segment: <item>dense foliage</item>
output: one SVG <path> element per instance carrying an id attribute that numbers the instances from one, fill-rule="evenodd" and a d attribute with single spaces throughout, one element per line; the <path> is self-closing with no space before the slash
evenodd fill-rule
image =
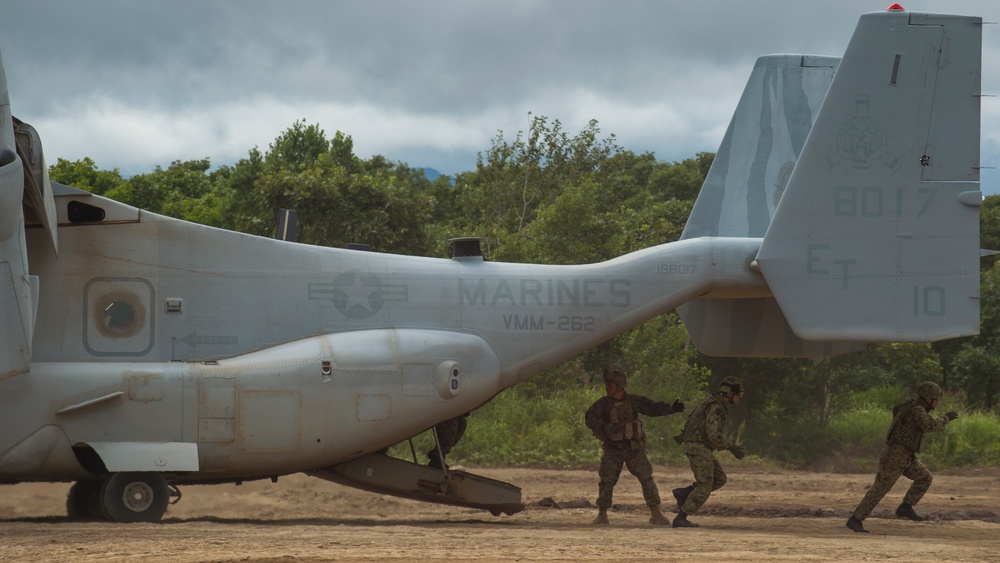
<path id="1" fill-rule="evenodd" d="M 116 170 L 99 170 L 93 160 L 59 161 L 49 170 L 52 179 L 158 213 L 223 228 L 267 236 L 273 231 L 278 208 L 298 210 L 300 242 L 341 247 L 351 242 L 370 243 L 376 251 L 446 257 L 448 237 L 483 236 L 490 260 L 560 264 L 596 262 L 678 238 L 714 156 L 706 152 L 673 164 L 659 161 L 651 153 L 637 154 L 618 146 L 614 136 L 604 137 L 594 120 L 574 136 L 564 132 L 560 122 L 534 116 L 529 130 L 509 138 L 500 132 L 480 155 L 474 170 L 430 182 L 422 171 L 377 155 L 365 161 L 354 154 L 352 138 L 338 131 L 331 139 L 318 126 L 299 121 L 277 137 L 266 152 L 254 148 L 237 164 L 212 169 L 208 160 L 180 162 L 126 179 Z M 984 258 L 981 284 L 982 330 L 979 336 L 928 345 L 881 345 L 861 352 L 819 360 L 707 358 L 694 351 L 676 314 L 663 315 L 498 396 L 470 417 L 468 433 L 451 456 L 465 463 L 566 466 L 595 463 L 599 456 L 598 444 L 583 424 L 583 412 L 601 393 L 599 369 L 616 365 L 632 373 L 630 391 L 667 401 L 679 397 L 692 406 L 722 377 L 737 374 L 750 388 L 735 416 L 734 430 L 757 461 L 764 459 L 787 466 L 832 469 L 869 469 L 874 465 L 889 422 L 891 405 L 911 395 L 918 381 L 940 382 L 947 392 L 942 411 L 953 408 L 963 415 L 943 433 L 927 437 L 924 458 L 931 466 L 1000 464 L 1000 266 Z M 650 457 L 657 462 L 680 462 L 684 457 L 671 438 L 683 425 L 683 415 L 649 420 Z M 990 196 L 982 206 L 982 244 L 1000 250 L 1000 196 Z M 419 453 L 427 450 L 428 433 L 417 437 Z M 409 446 L 398 446 L 392 453 L 408 457 Z"/>

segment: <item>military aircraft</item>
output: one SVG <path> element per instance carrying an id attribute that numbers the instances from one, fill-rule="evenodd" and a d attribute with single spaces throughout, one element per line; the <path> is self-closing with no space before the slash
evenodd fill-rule
<path id="1" fill-rule="evenodd" d="M 489 262 L 475 240 L 456 240 L 451 260 L 319 247 L 216 229 L 158 215 L 49 181 L 36 130 L 12 118 L 5 78 L 0 104 L 0 482 L 73 481 L 66 506 L 72 517 L 125 521 L 159 521 L 183 484 L 232 483 L 300 472 L 379 492 L 510 513 L 521 509 L 519 488 L 461 471 L 434 469 L 382 454 L 388 447 L 480 406 L 502 391 L 655 316 L 678 308 L 699 350 L 715 355 L 797 357 L 846 353 L 870 343 L 935 341 L 979 332 L 979 178 L 981 18 L 906 12 L 897 6 L 863 16 L 842 58 L 778 54 L 759 58 L 681 239 L 595 264 L 564 266 Z"/>

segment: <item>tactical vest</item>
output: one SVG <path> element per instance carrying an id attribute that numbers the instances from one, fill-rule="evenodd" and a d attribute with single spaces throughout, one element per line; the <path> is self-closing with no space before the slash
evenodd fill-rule
<path id="1" fill-rule="evenodd" d="M 608 413 L 608 422 L 618 425 L 622 428 L 622 432 L 606 434 L 609 441 L 640 440 L 645 436 L 642 422 L 638 419 L 629 396 L 627 394 L 620 400 L 615 400 L 612 405 Z"/>
<path id="2" fill-rule="evenodd" d="M 722 406 L 721 413 L 721 422 L 723 427 L 727 421 L 728 410 L 724 401 L 719 395 L 713 394 L 701 402 L 690 415 L 683 431 L 679 437 L 679 442 L 694 442 L 704 444 L 710 448 L 714 447 L 708 437 L 706 425 L 706 412 L 710 405 L 716 403 Z"/>
<path id="3" fill-rule="evenodd" d="M 911 414 L 914 406 L 922 406 L 920 399 L 910 399 L 893 406 L 893 413 L 894 417 L 886 439 L 887 445 L 898 444 L 910 451 L 916 453 L 920 452 L 922 440 L 924 433 L 914 422 Z"/>

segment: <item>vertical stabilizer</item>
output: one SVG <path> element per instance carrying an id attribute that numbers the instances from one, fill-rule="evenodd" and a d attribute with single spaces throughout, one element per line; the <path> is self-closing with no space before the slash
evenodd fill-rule
<path id="1" fill-rule="evenodd" d="M 811 55 L 768 55 L 757 60 L 711 168 L 703 185 L 681 238 L 712 237 L 763 237 L 766 231 L 835 73 L 839 58 Z M 803 341 L 793 333 L 776 301 L 770 297 L 732 299 L 728 298 L 699 299 L 679 307 L 678 311 L 700 352 L 716 356 L 760 356 L 783 357 L 821 356 L 852 351 L 861 347 L 853 344 Z"/>
<path id="2" fill-rule="evenodd" d="M 704 236 L 723 237 L 763 237 L 765 233 L 835 73 L 839 58 L 810 55 L 767 55 L 757 59 L 711 168 L 706 178 L 681 237 L 685 239 Z"/>
<path id="3" fill-rule="evenodd" d="M 896 10 L 863 15 L 852 38 L 764 238 L 756 262 L 795 333 L 806 340 L 849 340 L 859 342 L 930 341 L 978 333 L 979 317 L 979 178 L 981 18 L 911 13 Z"/>

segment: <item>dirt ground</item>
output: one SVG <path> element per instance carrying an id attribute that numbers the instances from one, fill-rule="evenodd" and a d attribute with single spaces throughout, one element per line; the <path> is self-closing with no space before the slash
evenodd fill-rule
<path id="1" fill-rule="evenodd" d="M 521 486 L 525 510 L 511 516 L 492 517 L 488 512 L 419 502 L 368 493 L 302 475 L 242 484 L 182 487 L 183 496 L 158 524 L 79 523 L 66 520 L 64 507 L 68 484 L 25 484 L 0 486 L 0 561 L 176 561 L 180 562 L 293 561 L 666 561 L 678 560 L 749 561 L 1000 561 L 1000 469 L 937 474 L 933 486 L 918 508 L 928 519 L 918 524 L 891 515 L 909 483 L 903 478 L 865 524 L 872 534 L 854 534 L 843 524 L 872 481 L 873 475 L 846 475 L 732 467 L 729 484 L 714 494 L 700 514 L 692 518 L 700 529 L 675 529 L 651 526 L 636 480 L 626 472 L 617 486 L 610 527 L 594 527 L 597 471 L 512 469 L 467 469 Z M 669 518 L 674 514 L 670 489 L 690 482 L 687 468 L 658 466 L 655 473 Z"/>

